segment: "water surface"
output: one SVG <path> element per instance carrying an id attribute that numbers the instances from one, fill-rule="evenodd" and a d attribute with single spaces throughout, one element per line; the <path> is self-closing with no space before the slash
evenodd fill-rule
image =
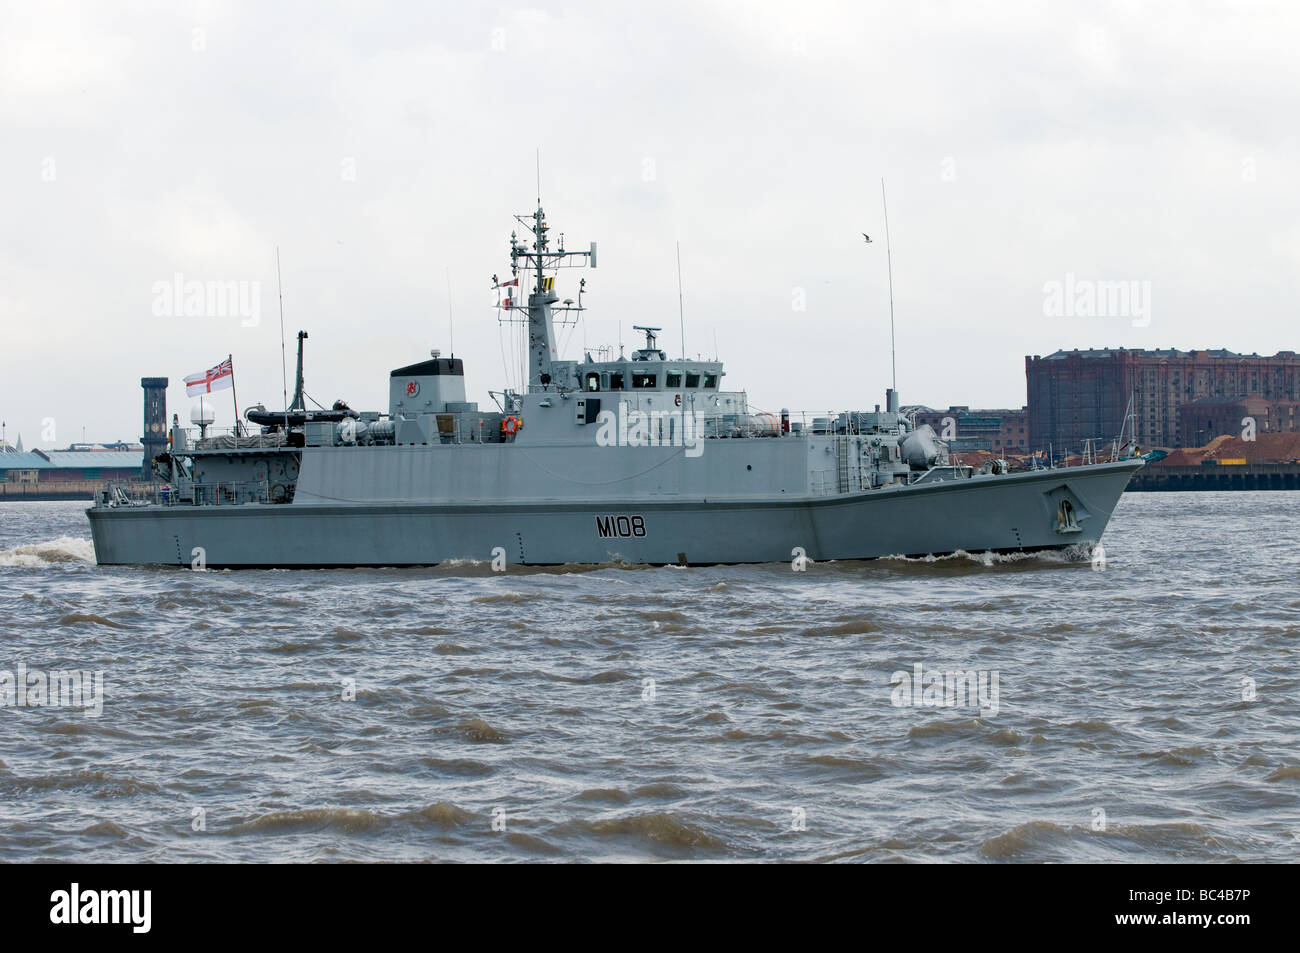
<path id="1" fill-rule="evenodd" d="M 51 707 L 0 708 L 0 860 L 169 861 L 464 860 L 1293 861 L 1300 855 L 1299 496 L 1291 493 L 1126 494 L 1105 537 L 1105 569 L 1048 555 L 856 562 L 679 569 L 628 567 L 492 571 L 487 563 L 425 569 L 213 572 L 95 567 L 83 503 L 0 503 L 0 669 L 103 671 L 103 714 Z M 891 675 L 923 670 L 997 674 L 997 708 L 897 705 Z"/>

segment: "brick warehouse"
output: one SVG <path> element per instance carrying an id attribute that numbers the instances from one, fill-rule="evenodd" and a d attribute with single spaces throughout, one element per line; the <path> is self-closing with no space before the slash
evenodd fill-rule
<path id="1" fill-rule="evenodd" d="M 950 406 L 947 410 L 937 410 L 923 406 L 908 408 L 916 425 L 928 424 L 949 443 L 950 449 L 959 452 L 978 450 L 999 453 L 1028 453 L 1030 449 L 1027 431 L 1027 409 L 971 409 L 968 405 Z"/>
<path id="2" fill-rule="evenodd" d="M 1025 356 L 1030 444 L 1042 450 L 1051 445 L 1058 452 L 1078 452 L 1086 439 L 1108 440 L 1118 435 L 1129 397 L 1133 396 L 1138 442 L 1145 447 L 1195 446 L 1199 436 L 1192 429 L 1193 414 L 1183 406 L 1206 398 L 1235 399 L 1259 398 L 1273 406 L 1300 399 L 1300 356 L 1287 350 L 1270 357 L 1243 355 L 1224 350 L 1148 350 L 1119 348 L 1060 351 L 1045 357 Z M 1295 429 L 1295 417 L 1274 415 L 1256 422 L 1259 431 Z"/>

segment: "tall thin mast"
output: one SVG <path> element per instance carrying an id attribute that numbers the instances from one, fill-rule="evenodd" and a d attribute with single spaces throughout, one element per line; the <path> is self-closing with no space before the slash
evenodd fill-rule
<path id="1" fill-rule="evenodd" d="M 676 242 L 677 260 L 677 265 L 679 292 L 679 314 L 682 356 L 683 362 L 686 358 L 686 352 L 684 336 L 684 307 L 682 285 L 681 260 L 680 255 L 680 242 Z"/>
<path id="2" fill-rule="evenodd" d="M 454 313 L 450 281 L 449 266 L 445 267 L 448 299 L 449 317 L 449 346 L 450 356 L 454 359 Z"/>
<path id="3" fill-rule="evenodd" d="M 897 394 L 894 308 L 892 281 L 892 255 L 889 232 L 884 177 L 881 181 L 882 189 L 882 205 L 886 235 L 888 279 L 889 283 L 890 319 L 891 343 L 891 378 L 893 391 Z"/>
<path id="4" fill-rule="evenodd" d="M 287 370 L 287 363 L 285 346 L 283 300 L 283 295 L 280 258 L 280 253 L 278 245 L 276 249 L 278 295 L 279 299 L 280 331 L 282 350 L 282 392 L 285 408 L 285 432 L 287 436 L 289 430 L 288 421 Z"/>
<path id="5" fill-rule="evenodd" d="M 235 381 L 235 376 L 233 370 L 233 354 L 229 353 L 228 358 L 231 368 L 231 378 L 232 400 L 235 416 L 234 433 L 236 437 L 240 436 L 240 422 L 238 412 L 238 405 Z"/>
<path id="6" fill-rule="evenodd" d="M 306 331 L 300 330 L 297 335 L 297 358 L 295 395 L 290 409 L 297 410 L 305 410 L 305 392 L 303 358 L 303 341 L 309 336 Z"/>

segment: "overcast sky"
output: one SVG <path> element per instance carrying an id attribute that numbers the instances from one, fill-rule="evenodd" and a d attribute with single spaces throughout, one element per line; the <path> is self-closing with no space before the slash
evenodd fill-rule
<path id="1" fill-rule="evenodd" d="M 1077 347 L 1223 347 L 1250 353 L 1300 348 L 1296 317 L 1300 250 L 1300 8 L 1282 4 L 974 3 L 568 3 L 533 6 L 365 2 L 349 3 L 3 3 L 0 8 L 0 416 L 28 447 L 140 437 L 140 376 L 169 376 L 169 411 L 189 414 L 181 378 L 234 354 L 240 405 L 283 400 L 275 248 L 280 248 L 291 367 L 293 332 L 308 329 L 307 391 L 318 400 L 386 410 L 388 370 L 449 349 L 449 309 L 472 401 L 508 383 L 489 277 L 507 271 L 512 214 L 531 212 L 536 198 L 535 149 L 541 148 L 541 193 L 551 226 L 574 248 L 599 241 L 599 269 L 561 275 L 562 297 L 586 274 L 587 323 L 570 333 L 566 359 L 602 343 L 633 342 L 632 324 L 663 325 L 660 346 L 680 352 L 675 243 L 681 246 L 688 353 L 713 356 L 715 335 L 730 389 L 746 389 L 760 410 L 872 407 L 889 383 L 889 304 L 880 179 L 888 188 L 898 340 L 898 382 L 905 403 L 1019 406 L 1025 402 L 1024 356 Z M 187 280 L 259 283 L 259 317 L 159 314 L 156 284 Z M 1052 315 L 1044 287 L 1074 281 L 1132 281 L 1149 290 L 1148 315 Z M 230 393 L 218 395 L 219 424 L 230 424 Z"/>

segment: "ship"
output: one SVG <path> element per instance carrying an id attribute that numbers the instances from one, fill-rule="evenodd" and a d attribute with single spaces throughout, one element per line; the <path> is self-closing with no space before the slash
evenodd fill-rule
<path id="1" fill-rule="evenodd" d="M 566 250 L 562 233 L 554 243 L 541 202 L 509 236 L 510 276 L 492 279 L 500 315 L 514 321 L 527 354 L 526 375 L 492 396 L 493 408 L 467 401 L 464 360 L 438 352 L 390 371 L 387 410 L 357 411 L 341 400 L 329 408 L 307 409 L 303 393 L 303 338 L 299 333 L 295 398 L 284 411 L 248 408 L 233 433 L 195 435 L 173 418 L 166 449 L 152 460 L 156 484 L 108 486 L 88 510 L 96 558 L 100 565 L 171 565 L 195 568 L 424 567 L 454 560 L 492 561 L 493 566 L 589 564 L 701 565 L 870 559 L 879 557 L 1062 550 L 1080 559 L 1091 557 L 1130 478 L 1145 462 L 1116 441 L 1109 458 L 1077 466 L 1015 469 L 998 459 L 978 468 L 962 464 L 929 425 L 913 426 L 892 386 L 873 409 L 812 415 L 751 407 L 746 391 L 728 388 L 722 361 L 671 357 L 658 345 L 659 326 L 637 326 L 645 341 L 629 355 L 604 348 L 564 361 L 557 351 L 557 326 L 577 319 L 585 308 L 586 277 L 573 298 L 560 299 L 556 281 L 569 269 L 596 269 L 598 245 Z"/>

